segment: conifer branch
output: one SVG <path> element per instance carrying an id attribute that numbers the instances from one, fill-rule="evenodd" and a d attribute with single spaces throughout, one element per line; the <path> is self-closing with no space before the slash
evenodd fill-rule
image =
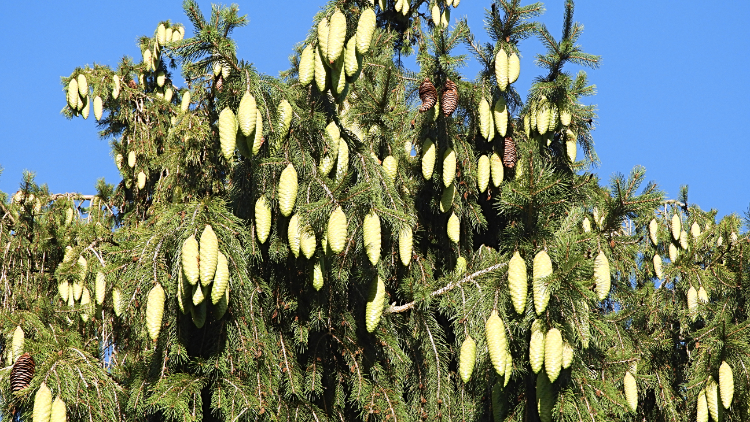
<path id="1" fill-rule="evenodd" d="M 594 418 L 594 412 L 593 412 L 585 391 L 582 384 L 579 384 L 579 388 L 581 392 L 581 396 L 582 396 L 586 404 L 588 412 L 589 417 L 591 417 L 592 422 L 596 422 Z M 586 385 L 590 387 L 588 384 Z"/>
<path id="2" fill-rule="evenodd" d="M 333 333 L 329 333 L 349 354 L 354 365 L 356 369 L 358 381 L 358 388 L 356 396 L 358 400 L 362 390 L 363 383 L 363 379 L 361 371 L 358 362 L 357 364 L 356 354 L 340 339 Z M 352 343 L 357 344 L 353 340 Z"/>
<path id="3" fill-rule="evenodd" d="M 656 375 L 657 379 L 660 393 L 662 400 L 663 405 L 669 408 L 670 412 L 671 420 L 675 422 L 677 421 L 676 415 L 673 408 L 672 409 L 671 401 L 666 398 L 665 391 L 664 393 L 665 388 L 662 382 L 659 372 L 657 370 Z"/>
<path id="4" fill-rule="evenodd" d="M 503 267 L 507 265 L 507 262 L 503 263 L 499 263 L 473 273 L 459 280 L 452 282 L 441 288 L 430 293 L 430 297 L 436 297 L 448 292 L 465 283 L 473 280 L 483 275 Z M 411 309 L 417 304 L 416 300 L 402 305 L 391 304 L 383 313 L 397 313 L 404 312 Z"/>
<path id="5" fill-rule="evenodd" d="M 297 394 L 293 379 L 292 369 L 289 363 L 289 359 L 287 355 L 287 350 L 284 341 L 284 337 L 282 333 L 279 333 L 279 337 L 282 349 L 283 356 L 285 364 L 285 368 L 288 375 L 292 393 Z"/>
<path id="6" fill-rule="evenodd" d="M 90 250 L 95 256 L 99 261 L 103 268 L 106 264 L 102 257 L 93 247 L 97 242 L 96 242 L 93 244 L 88 246 L 85 250 Z"/>
<path id="7" fill-rule="evenodd" d="M 381 387 L 383 386 L 379 386 L 380 389 L 384 396 L 384 397 L 388 403 L 391 414 L 394 420 L 394 422 L 397 422 L 397 418 L 394 407 L 389 398 L 387 392 Z"/>
<path id="8" fill-rule="evenodd" d="M 439 354 L 436 348 L 432 333 L 426 321 L 423 318 L 423 323 L 427 332 L 433 351 L 436 361 L 437 381 L 437 385 L 436 394 L 437 402 L 439 403 L 441 399 L 441 384 L 440 363 Z"/>
<path id="9" fill-rule="evenodd" d="M 12 225 L 16 225 L 16 221 L 11 212 L 7 209 L 3 203 L 0 203 L 0 208 L 3 214 L 2 218 L 6 217 L 11 221 Z"/>
<path id="10" fill-rule="evenodd" d="M 485 67 L 489 67 L 491 63 L 491 59 L 487 57 L 481 47 L 476 44 L 474 39 L 473 36 L 469 35 L 466 38 L 468 43 L 472 48 L 475 51 L 476 55 L 480 57 L 484 63 Z"/>

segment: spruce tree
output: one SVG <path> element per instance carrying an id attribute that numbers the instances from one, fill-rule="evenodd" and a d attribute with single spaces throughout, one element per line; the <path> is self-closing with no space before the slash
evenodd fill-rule
<path id="1" fill-rule="evenodd" d="M 122 180 L 116 187 L 99 180 L 95 195 L 54 194 L 28 174 L 11 201 L 3 201 L 0 235 L 3 289 L 3 413 L 31 419 L 48 389 L 63 401 L 69 420 L 421 420 L 532 421 L 693 420 L 702 399 L 725 421 L 747 418 L 746 335 L 743 284 L 749 282 L 739 217 L 732 215 L 715 224 L 715 214 L 687 203 L 687 188 L 677 200 L 668 200 L 639 166 L 603 185 L 591 171 L 597 160 L 593 139 L 595 107 L 582 102 L 596 92 L 583 70 L 571 75 L 569 63 L 597 69 L 601 58 L 584 52 L 572 0 L 565 1 L 562 36 L 557 40 L 540 21 L 544 5 L 500 0 L 488 6 L 485 23 L 491 43 L 479 44 L 466 21 L 449 18 L 461 0 L 348 0 L 327 3 L 316 16 L 307 37 L 294 50 L 291 67 L 276 78 L 261 74 L 237 54 L 232 32 L 248 22 L 235 7 L 214 6 L 209 17 L 191 0 L 183 4 L 192 29 L 168 20 L 159 22 L 153 35 L 139 37 L 140 57 L 124 57 L 116 67 L 84 65 L 62 79 L 69 118 L 95 116 L 102 137 L 109 140 Z M 535 59 L 542 71 L 524 99 L 513 82 L 532 67 L 522 54 L 522 40 L 537 36 L 548 51 Z M 464 43 L 483 67 L 474 81 L 459 73 L 467 58 L 454 53 Z M 400 58 L 416 54 L 418 70 L 406 70 Z M 29 357 L 36 363 L 29 386 L 18 374 L 29 371 Z M 734 397 L 729 407 L 727 372 L 733 373 Z"/>
<path id="2" fill-rule="evenodd" d="M 748 279 L 747 259 L 744 255 L 748 240 L 747 235 L 740 236 L 741 222 L 737 214 L 729 214 L 716 223 L 716 209 L 706 212 L 688 201 L 688 187 L 684 186 L 678 200 L 665 201 L 655 210 L 651 221 L 640 221 L 640 260 L 634 272 L 636 288 L 633 296 L 624 301 L 631 310 L 627 314 L 629 329 L 635 332 L 635 350 L 640 361 L 638 383 L 643 392 L 639 397 L 638 417 L 671 420 L 706 420 L 739 421 L 748 419 L 748 383 L 744 371 L 750 346 L 746 332 L 747 316 L 745 305 Z"/>

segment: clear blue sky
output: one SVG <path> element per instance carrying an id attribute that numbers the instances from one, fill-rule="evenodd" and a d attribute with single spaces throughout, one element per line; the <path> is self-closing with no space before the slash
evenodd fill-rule
<path id="1" fill-rule="evenodd" d="M 671 199 L 677 196 L 681 184 L 690 185 L 690 201 L 706 209 L 717 208 L 720 215 L 745 212 L 750 204 L 750 141 L 746 127 L 750 122 L 750 1 L 705 2 L 701 1 L 620 1 L 578 0 L 575 19 L 586 26 L 580 42 L 586 52 L 603 56 L 601 69 L 589 71 L 589 79 L 598 86 L 598 95 L 587 101 L 598 105 L 600 119 L 593 134 L 602 165 L 596 170 L 605 182 L 614 172 L 628 173 L 635 164 L 647 167 L 647 180 L 655 180 Z M 138 35 L 152 34 L 159 20 L 167 19 L 188 24 L 179 1 L 155 1 L 134 0 L 127 2 L 79 0 L 75 2 L 49 1 L 35 2 L 4 2 L 0 19 L 0 36 L 7 41 L 0 73 L 4 93 L 0 106 L 0 165 L 5 169 L 0 177 L 0 190 L 10 193 L 17 191 L 23 169 L 35 171 L 39 183 L 47 183 L 53 192 L 92 193 L 96 179 L 104 176 L 110 184 L 120 181 L 107 141 L 99 139 L 94 118 L 66 120 L 60 113 L 66 102 L 59 78 L 80 65 L 98 63 L 113 65 L 124 55 L 141 57 L 135 42 Z M 251 24 L 233 34 L 238 45 L 238 56 L 254 63 L 258 70 L 271 76 L 288 67 L 288 58 L 294 44 L 303 40 L 323 0 L 239 1 L 241 13 L 247 14 Z M 463 0 L 451 16 L 454 20 L 465 16 L 479 41 L 489 40 L 483 28 L 484 8 L 489 8 L 490 0 Z M 542 45 L 534 39 L 522 43 L 522 70 L 517 89 L 524 94 L 539 71 L 532 62 Z M 563 0 L 545 2 L 547 12 L 541 19 L 556 37 L 561 31 Z M 463 75 L 471 80 L 478 73 L 477 63 L 470 59 Z M 199 1 L 205 15 L 210 14 L 210 1 Z"/>

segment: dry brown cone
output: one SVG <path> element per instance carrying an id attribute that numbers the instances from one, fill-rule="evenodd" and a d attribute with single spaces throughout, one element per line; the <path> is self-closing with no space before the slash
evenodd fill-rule
<path id="1" fill-rule="evenodd" d="M 517 159 L 517 155 L 516 146 L 514 141 L 512 137 L 506 137 L 504 142 L 503 165 L 506 167 L 511 168 L 515 167 Z"/>
<path id="2" fill-rule="evenodd" d="M 135 81 L 131 79 L 128 83 L 128 87 L 132 89 L 136 89 L 137 86 Z"/>
<path id="3" fill-rule="evenodd" d="M 424 112 L 432 108 L 436 104 L 437 98 L 437 92 L 435 87 L 432 83 L 429 78 L 425 78 L 423 82 L 420 85 L 419 90 L 419 94 L 422 104 L 419 109 L 420 112 Z"/>
<path id="4" fill-rule="evenodd" d="M 19 357 L 14 364 L 11 370 L 10 377 L 11 388 L 13 392 L 19 391 L 27 387 L 30 383 L 34 375 L 35 367 L 35 362 L 29 353 L 25 353 Z"/>
<path id="5" fill-rule="evenodd" d="M 449 79 L 447 79 L 443 93 L 441 105 L 442 110 L 444 115 L 447 117 L 453 114 L 457 107 L 458 97 L 458 93 L 457 86 L 454 82 Z"/>

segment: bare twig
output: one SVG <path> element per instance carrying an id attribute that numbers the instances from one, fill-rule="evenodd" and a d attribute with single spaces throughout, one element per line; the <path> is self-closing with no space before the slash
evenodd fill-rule
<path id="1" fill-rule="evenodd" d="M 435 297 L 444 294 L 465 283 L 473 280 L 483 275 L 503 267 L 507 265 L 507 261 L 503 263 L 499 263 L 473 273 L 459 280 L 452 282 L 441 288 L 431 293 L 430 296 Z M 398 305 L 393 304 L 385 310 L 385 313 L 397 313 L 404 312 L 411 309 L 416 305 L 416 300 L 402 305 Z"/>

